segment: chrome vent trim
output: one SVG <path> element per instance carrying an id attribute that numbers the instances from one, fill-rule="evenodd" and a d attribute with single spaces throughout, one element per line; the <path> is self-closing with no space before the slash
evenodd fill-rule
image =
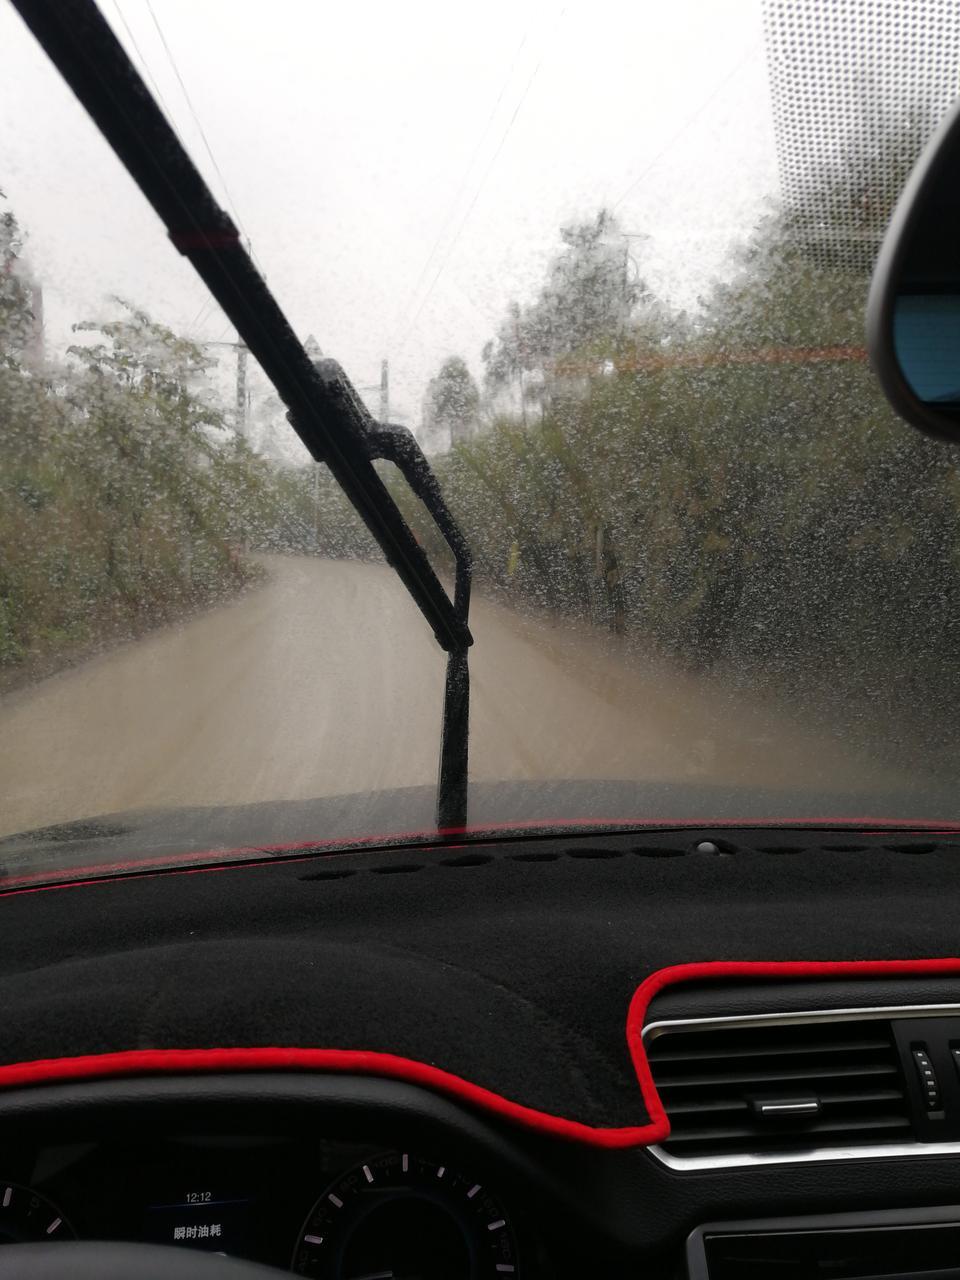
<path id="1" fill-rule="evenodd" d="M 812 1148 L 799 1152 L 679 1156 L 656 1144 L 648 1148 L 649 1153 L 663 1165 L 675 1171 L 693 1172 L 738 1167 L 743 1168 L 787 1164 L 832 1162 L 838 1160 L 864 1160 L 960 1154 L 960 1142 L 928 1143 L 912 1140 L 871 1145 Z M 955 1017 L 960 1015 L 960 1004 L 939 1004 L 870 1007 L 807 1011 L 794 1013 L 772 1013 L 655 1021 L 645 1026 L 642 1033 L 644 1044 L 670 1031 L 682 1030 L 690 1032 L 704 1030 L 753 1028 L 768 1025 L 796 1025 L 922 1017 Z"/>

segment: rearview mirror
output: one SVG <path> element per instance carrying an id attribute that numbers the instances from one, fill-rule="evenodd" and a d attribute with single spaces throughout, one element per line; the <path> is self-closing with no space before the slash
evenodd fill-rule
<path id="1" fill-rule="evenodd" d="M 867 309 L 867 342 L 871 362 L 886 396 L 896 411 L 910 424 L 933 436 L 960 441 L 960 102 L 952 108 L 920 156 L 898 202 L 886 232 L 873 274 Z"/>

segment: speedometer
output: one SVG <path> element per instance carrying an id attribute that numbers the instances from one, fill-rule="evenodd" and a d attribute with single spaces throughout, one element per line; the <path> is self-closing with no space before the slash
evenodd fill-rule
<path id="1" fill-rule="evenodd" d="M 0 1244 L 17 1243 L 75 1238 L 74 1233 L 61 1212 L 53 1203 L 31 1188 L 0 1180 Z"/>
<path id="2" fill-rule="evenodd" d="M 373 1277 L 413 1280 L 503 1280 L 520 1275 L 514 1231 L 498 1199 L 481 1182 L 435 1159 L 407 1152 L 387 1152 L 356 1166 L 328 1187 L 310 1211 L 296 1246 L 291 1267 L 296 1273 L 322 1280 L 368 1280 Z"/>

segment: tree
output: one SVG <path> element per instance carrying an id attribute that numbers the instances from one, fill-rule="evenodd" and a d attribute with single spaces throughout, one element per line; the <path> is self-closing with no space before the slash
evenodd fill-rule
<path id="1" fill-rule="evenodd" d="M 538 375 L 532 385 L 548 386 L 569 357 L 593 357 L 599 362 L 625 340 L 636 303 L 650 295 L 642 280 L 636 278 L 626 239 L 614 215 L 603 209 L 590 221 L 563 226 L 560 233 L 564 248 L 549 263 L 546 279 L 533 303 L 524 308 L 513 302 L 495 337 L 483 350 L 486 384 L 494 392 L 516 382 L 520 384 L 521 396 L 530 396 L 531 386 L 523 387 L 524 373 Z"/>
<path id="2" fill-rule="evenodd" d="M 29 287 L 24 275 L 23 262 L 23 237 L 15 215 L 10 209 L 4 208 L 0 213 L 0 364 L 10 365 L 16 363 L 28 341 L 34 324 Z M 0 199 L 6 199 L 1 190 Z"/>
<path id="3" fill-rule="evenodd" d="M 76 341 L 65 360 L 30 361 L 28 346 L 37 329 L 32 309 L 37 285 L 23 266 L 23 235 L 12 212 L 0 207 L 0 548 L 0 687 L 39 670 L 51 670 L 74 655 L 222 598 L 259 575 L 262 569 L 244 551 L 303 551 L 342 556 L 370 556 L 375 544 L 334 481 L 317 470 L 280 465 L 230 430 L 231 412 L 219 398 L 209 375 L 212 365 L 200 346 L 153 320 L 145 311 L 115 299 L 111 318 L 73 325 Z M 265 427 L 282 418 L 282 406 L 274 397 L 263 409 Z"/>
<path id="4" fill-rule="evenodd" d="M 475 433 L 480 401 L 478 388 L 464 360 L 458 356 L 451 356 L 444 361 L 435 377 L 429 383 L 424 397 L 422 434 L 424 449 L 429 452 L 441 451 L 445 444 L 455 445 L 468 439 Z"/>

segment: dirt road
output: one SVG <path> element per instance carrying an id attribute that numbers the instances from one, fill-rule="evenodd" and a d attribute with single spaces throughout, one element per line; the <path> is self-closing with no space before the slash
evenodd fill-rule
<path id="1" fill-rule="evenodd" d="M 297 799 L 435 782 L 444 661 L 419 613 L 389 569 L 377 565 L 272 557 L 266 583 L 234 603 L 121 648 L 0 700 L 0 834 L 130 808 Z M 474 609 L 472 775 L 477 780 L 580 778 L 643 780 L 707 780 L 732 786 L 878 791 L 892 780 L 846 752 L 836 739 L 691 678 L 627 661 L 603 635 L 524 619 L 479 599 Z"/>

